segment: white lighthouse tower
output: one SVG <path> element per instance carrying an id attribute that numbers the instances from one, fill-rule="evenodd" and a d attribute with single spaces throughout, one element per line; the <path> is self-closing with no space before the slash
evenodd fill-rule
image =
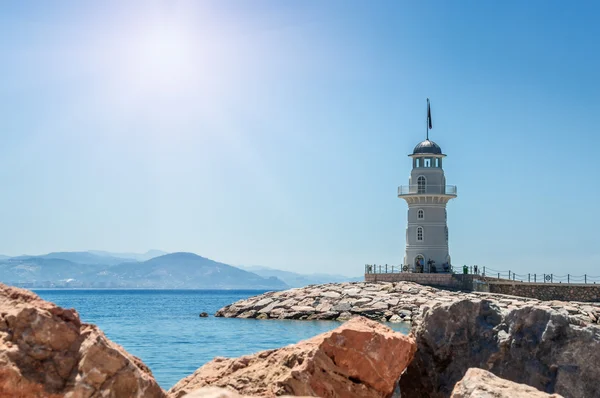
<path id="1" fill-rule="evenodd" d="M 406 249 L 403 270 L 413 272 L 446 272 L 450 269 L 451 259 L 449 253 L 446 204 L 457 195 L 456 186 L 447 186 L 442 161 L 445 156 L 439 145 L 429 139 L 428 132 L 432 126 L 429 99 L 427 99 L 427 131 L 426 140 L 419 143 L 410 155 L 413 165 L 408 186 L 400 186 L 398 190 L 398 197 L 406 200 L 408 207 L 408 215 L 406 233 Z"/>

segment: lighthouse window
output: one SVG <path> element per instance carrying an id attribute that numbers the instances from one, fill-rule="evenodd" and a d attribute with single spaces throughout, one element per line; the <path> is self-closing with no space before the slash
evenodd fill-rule
<path id="1" fill-rule="evenodd" d="M 417 218 L 420 219 L 424 219 L 424 211 L 423 209 L 419 209 L 417 213 Z"/>
<path id="2" fill-rule="evenodd" d="M 431 167 L 431 159 L 429 158 L 425 158 L 424 161 L 424 167 Z"/>
<path id="3" fill-rule="evenodd" d="M 439 158 L 435 158 L 435 167 L 438 168 L 440 167 L 440 160 Z"/>
<path id="4" fill-rule="evenodd" d="M 426 180 L 424 176 L 419 176 L 417 180 L 417 188 L 418 192 L 416 193 L 425 193 L 426 189 Z"/>
<path id="5" fill-rule="evenodd" d="M 417 230 L 417 241 L 423 241 L 423 229 L 422 227 L 418 227 Z"/>

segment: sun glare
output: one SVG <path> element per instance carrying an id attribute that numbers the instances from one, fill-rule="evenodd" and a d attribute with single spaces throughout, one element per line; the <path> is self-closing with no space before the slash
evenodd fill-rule
<path id="1" fill-rule="evenodd" d="M 160 26 L 144 30 L 134 35 L 127 41 L 123 63 L 123 67 L 128 84 L 132 85 L 138 90 L 145 93 L 177 93 L 187 88 L 195 77 L 198 66 L 196 60 L 202 49 L 193 33 L 177 26 Z"/>

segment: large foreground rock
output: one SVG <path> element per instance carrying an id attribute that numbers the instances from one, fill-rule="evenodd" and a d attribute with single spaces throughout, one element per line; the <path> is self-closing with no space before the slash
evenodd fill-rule
<path id="1" fill-rule="evenodd" d="M 461 381 L 456 384 L 452 393 L 451 398 L 561 398 L 561 396 L 556 394 L 547 394 L 527 385 L 516 383 L 502 379 L 485 370 L 474 368 L 470 368 Z"/>
<path id="2" fill-rule="evenodd" d="M 179 398 L 200 387 L 213 386 L 233 388 L 241 394 L 270 397 L 283 395 L 351 398 L 356 397 L 388 397 L 392 395 L 398 378 L 414 356 L 416 347 L 413 339 L 396 332 L 381 324 L 364 318 L 354 318 L 336 329 L 302 342 L 279 349 L 260 352 L 256 354 L 235 359 L 216 358 L 176 384 L 169 392 L 170 397 Z"/>
<path id="3" fill-rule="evenodd" d="M 600 328 L 592 325 L 587 326 L 576 317 L 545 307 L 524 306 L 506 313 L 489 300 L 464 300 L 455 303 L 437 306 L 424 314 L 423 320 L 414 330 L 418 348 L 415 358 L 399 382 L 403 398 L 428 396 L 433 398 L 449 396 L 454 386 L 471 367 L 486 369 L 498 376 L 514 382 L 526 384 L 548 393 L 557 393 L 570 398 L 600 397 Z"/>
<path id="4" fill-rule="evenodd" d="M 222 388 L 216 387 L 204 387 L 185 395 L 184 398 L 254 398 L 256 397 L 243 396 L 234 391 Z M 291 398 L 291 396 L 283 396 L 280 398 Z"/>
<path id="5" fill-rule="evenodd" d="M 51 398 L 66 397 L 77 398 L 100 397 L 132 397 L 157 398 L 164 397 L 165 393 L 157 384 L 148 368 L 137 358 L 129 354 L 119 346 L 108 340 L 96 326 L 81 323 L 75 310 L 64 309 L 43 300 L 29 291 L 10 287 L 0 284 L 0 397 L 22 398 L 37 397 Z"/>

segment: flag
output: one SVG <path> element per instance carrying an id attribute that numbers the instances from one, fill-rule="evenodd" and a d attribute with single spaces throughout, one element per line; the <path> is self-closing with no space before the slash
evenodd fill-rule
<path id="1" fill-rule="evenodd" d="M 428 128 L 431 129 L 432 129 L 432 124 L 431 113 L 429 99 L 427 99 L 427 118 Z"/>

